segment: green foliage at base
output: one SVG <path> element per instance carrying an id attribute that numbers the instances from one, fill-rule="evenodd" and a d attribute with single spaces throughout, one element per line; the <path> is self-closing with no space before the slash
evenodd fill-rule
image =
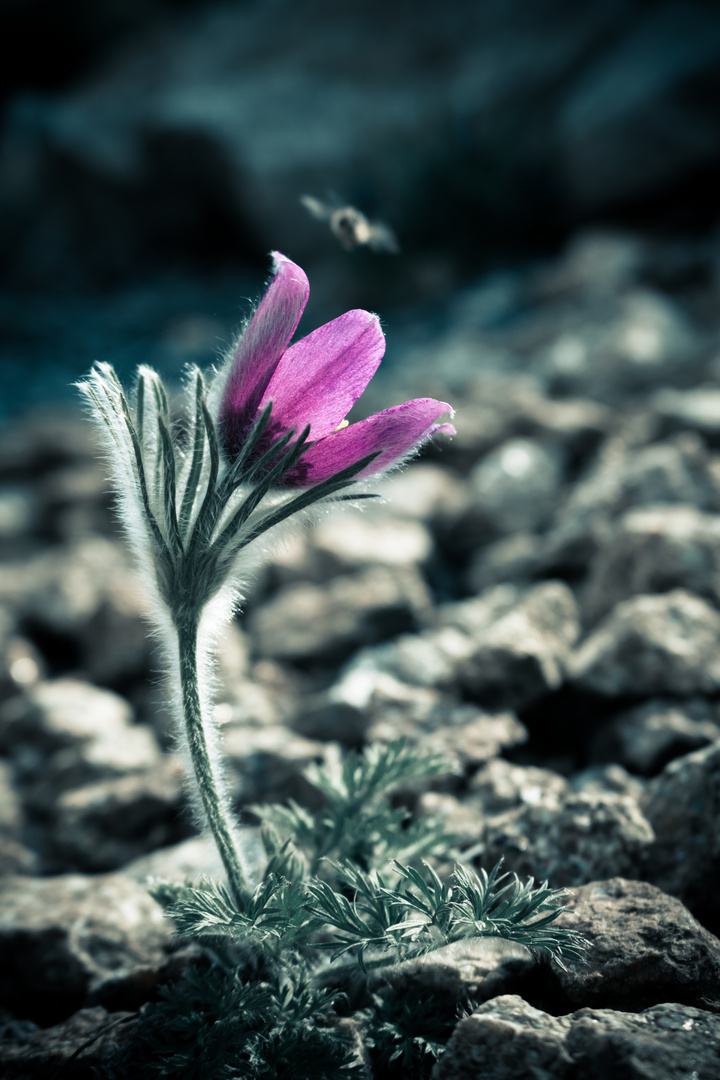
<path id="1" fill-rule="evenodd" d="M 441 761 L 422 762 L 400 743 L 350 756 L 340 768 L 310 771 L 308 776 L 325 798 L 325 806 L 315 815 L 297 806 L 254 808 L 263 818 L 268 861 L 262 882 L 237 900 L 221 883 L 205 880 L 195 885 L 156 883 L 152 891 L 182 935 L 203 943 L 215 959 L 207 972 L 190 972 L 179 984 L 163 989 L 161 1000 L 145 1009 L 140 1030 L 146 1062 L 137 1076 L 200 1080 L 204 1077 L 257 1080 L 327 1080 L 346 1077 L 425 1077 L 442 1049 L 459 1017 L 431 993 L 400 1000 L 377 980 L 371 993 L 367 973 L 423 956 L 443 946 L 465 940 L 492 937 L 517 943 L 556 963 L 584 960 L 585 942 L 574 930 L 553 925 L 563 909 L 564 893 L 501 872 L 499 864 L 489 873 L 458 864 L 446 880 L 426 861 L 414 864 L 419 856 L 452 849 L 452 839 L 435 823 L 411 823 L 391 802 L 392 791 L 442 769 Z"/>

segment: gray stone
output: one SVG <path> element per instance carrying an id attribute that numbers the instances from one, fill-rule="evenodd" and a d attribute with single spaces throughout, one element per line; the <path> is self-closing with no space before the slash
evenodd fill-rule
<path id="1" fill-rule="evenodd" d="M 64 793 L 57 801 L 47 838 L 45 857 L 49 866 L 63 871 L 76 870 L 95 872 L 114 870 L 145 853 L 175 842 L 191 832 L 190 820 L 184 810 L 183 771 L 176 760 L 166 758 L 151 772 L 138 773 L 79 787 Z"/>
<path id="2" fill-rule="evenodd" d="M 433 1069 L 432 1080 L 495 1080 L 516 1080 L 520 1077 L 533 1075 L 554 1080 L 568 1076 L 569 1056 L 563 1048 L 570 1020 L 565 1017 L 553 1017 L 531 1006 L 515 995 L 503 995 L 486 1002 L 458 1024 L 442 1056 Z"/>
<path id="3" fill-rule="evenodd" d="M 640 423 L 638 432 L 632 428 L 605 442 L 592 469 L 573 489 L 558 511 L 555 525 L 546 538 L 545 563 L 547 567 L 562 566 L 584 571 L 597 553 L 612 538 L 615 520 L 628 510 L 673 505 L 692 505 L 699 511 L 716 512 L 720 507 L 720 481 L 712 459 L 699 438 L 691 433 L 680 434 L 667 442 L 643 445 L 650 436 L 651 418 L 647 417 L 647 424 Z"/>
<path id="4" fill-rule="evenodd" d="M 324 587 L 307 584 L 285 587 L 249 618 L 249 628 L 257 651 L 261 656 L 301 663 L 335 663 L 347 657 L 356 648 L 416 628 L 429 611 L 430 599 L 427 588 L 418 573 L 406 567 L 392 569 L 378 566 L 356 574 L 335 578 Z"/>
<path id="5" fill-rule="evenodd" d="M 264 728 L 253 728 L 230 724 L 222 730 L 223 752 L 231 768 L 228 776 L 234 801 L 243 804 L 258 802 L 282 802 L 291 797 L 302 804 L 318 805 L 317 793 L 303 776 L 308 764 L 325 762 L 329 755 L 337 755 L 338 745 L 308 739 L 280 725 Z"/>
<path id="6" fill-rule="evenodd" d="M 567 1016 L 554 1017 L 533 1007 L 517 995 L 503 995 L 485 1003 L 458 1024 L 443 1055 L 433 1069 L 431 1080 L 520 1080 L 524 1076 L 546 1080 L 605 1080 L 610 1074 L 633 1080 L 681 1080 L 715 1076 L 720 1062 L 720 1019 L 711 1013 L 686 1005 L 660 1004 L 638 1013 L 586 1008 Z"/>
<path id="7" fill-rule="evenodd" d="M 29 875 L 38 872 L 40 861 L 36 852 L 30 849 L 17 840 L 10 836 L 0 834 L 0 875 L 11 874 Z"/>
<path id="8" fill-rule="evenodd" d="M 506 869 L 542 880 L 548 878 L 553 887 L 573 887 L 607 877 L 637 875 L 651 852 L 654 839 L 653 829 L 631 796 L 604 792 L 583 791 L 569 795 L 557 806 L 539 790 L 536 804 L 528 803 L 488 818 L 483 831 L 483 864 L 489 868 L 502 858 Z"/>
<path id="9" fill-rule="evenodd" d="M 10 632 L 5 633 L 3 627 L 3 613 L 0 611 L 0 701 L 32 688 L 47 676 L 46 665 L 36 646 L 26 638 Z"/>
<path id="10" fill-rule="evenodd" d="M 512 713 L 492 715 L 472 705 L 459 705 L 452 696 L 443 694 L 437 687 L 452 686 L 458 658 L 467 654 L 471 642 L 467 636 L 450 627 L 417 635 L 405 635 L 386 645 L 361 650 L 343 670 L 338 680 L 327 690 L 306 698 L 292 720 L 292 728 L 311 738 L 335 739 L 348 746 L 356 746 L 364 741 L 388 742 L 402 735 L 411 744 L 442 752 L 462 766 L 489 759 L 506 748 L 524 741 L 528 734 Z"/>
<path id="11" fill-rule="evenodd" d="M 21 801 L 14 780 L 14 775 L 12 767 L 7 761 L 0 759 L 0 836 L 12 838 L 18 838 L 23 820 Z"/>
<path id="12" fill-rule="evenodd" d="M 161 963 L 170 940 L 170 928 L 160 909 L 141 886 L 119 874 L 103 876 L 68 875 L 50 878 L 7 877 L 0 881 L 0 956 L 0 1001 L 27 1016 L 55 1020 L 69 1016 L 108 979 L 130 978 L 139 970 Z"/>
<path id="13" fill-rule="evenodd" d="M 543 567 L 544 546 L 542 539 L 535 534 L 519 533 L 481 547 L 472 558 L 465 577 L 469 590 L 474 593 L 479 593 L 488 588 L 508 582 L 515 584 L 531 583 Z"/>
<path id="14" fill-rule="evenodd" d="M 512 993 L 519 983 L 532 972 L 536 965 L 535 961 L 522 946 L 495 938 L 476 938 L 462 941 L 436 950 L 417 960 L 406 962 L 370 975 L 371 988 L 390 986 L 395 997 L 411 996 L 411 1000 L 426 998 L 430 995 L 436 995 L 446 1004 L 458 1009 L 465 1009 L 470 1001 L 475 1008 L 479 1003 L 503 994 Z"/>
<path id="15" fill-rule="evenodd" d="M 80 666 L 90 680 L 117 686 L 126 679 L 144 675 L 149 668 L 151 651 L 145 619 L 147 601 L 137 576 L 130 566 L 129 557 L 124 546 L 99 536 L 88 536 L 73 543 L 41 552 L 30 559 L 4 565 L 0 570 L 0 602 L 5 601 L 15 613 L 16 619 L 25 621 L 41 632 L 67 638 L 74 642 L 80 653 Z"/>
<path id="16" fill-rule="evenodd" d="M 536 440 L 517 438 L 507 441 L 491 452 L 474 467 L 469 478 L 476 509 L 469 512 L 479 514 L 485 522 L 488 536 L 501 535 L 518 531 L 535 532 L 547 524 L 559 501 L 563 480 L 563 460 L 556 447 L 548 447 Z M 475 532 L 481 528 L 476 524 Z"/>
<path id="17" fill-rule="evenodd" d="M 131 723 L 132 711 L 128 703 L 117 695 L 74 680 L 58 680 L 37 685 L 24 695 L 8 700 L 0 709 L 0 744 L 13 754 L 23 789 L 23 799 L 27 807 L 40 814 L 47 814 L 61 793 L 91 782 L 157 769 L 163 761 L 157 741 L 148 727 Z"/>
<path id="18" fill-rule="evenodd" d="M 636 594 L 664 593 L 676 588 L 683 588 L 720 605 L 720 519 L 715 515 L 704 514 L 690 506 L 666 506 L 630 512 L 618 521 L 610 540 L 598 553 L 592 563 L 582 602 L 583 615 L 587 623 L 594 624 L 620 602 Z"/>
<path id="19" fill-rule="evenodd" d="M 52 1027 L 29 1030 L 11 1043 L 4 1040 L 0 1043 L 0 1067 L 6 1080 L 48 1080 L 61 1070 L 61 1075 L 68 1080 L 76 1080 L 93 1074 L 89 1070 L 99 1070 L 101 1075 L 116 1057 L 118 1051 L 135 1037 L 134 1013 L 125 1011 L 109 1012 L 100 1005 L 82 1009 L 65 1021 Z M 83 1055 L 67 1068 L 74 1054 L 81 1051 Z"/>
<path id="20" fill-rule="evenodd" d="M 487 629 L 484 635 L 477 637 L 473 651 L 458 667 L 458 677 L 461 685 L 468 695 L 483 705 L 498 707 L 517 707 L 526 705 L 550 692 L 558 690 L 565 680 L 567 664 L 579 631 L 577 608 L 572 592 L 564 583 L 547 582 L 530 589 L 515 607 Z"/>
<path id="21" fill-rule="evenodd" d="M 390 642 L 360 650 L 342 670 L 340 677 L 331 692 L 336 699 L 363 707 L 370 701 L 378 680 L 385 675 L 396 682 L 423 688 L 450 689 L 455 682 L 459 662 L 468 656 L 473 647 L 472 638 L 457 626 L 448 625 L 414 634 L 401 635 Z"/>
<path id="22" fill-rule="evenodd" d="M 328 578 L 377 566 L 414 568 L 427 564 L 434 552 L 434 541 L 429 529 L 420 521 L 404 516 L 398 517 L 383 511 L 382 504 L 375 503 L 369 513 L 350 507 L 328 512 L 313 529 L 295 533 L 287 537 L 275 553 L 265 575 L 270 588 L 275 588 L 299 582 L 327 583 Z"/>
<path id="23" fill-rule="evenodd" d="M 662 596 L 636 596 L 619 604 L 580 646 L 570 661 L 571 677 L 580 688 L 609 697 L 636 696 L 652 696 L 665 693 L 684 696 L 716 693 L 720 687 L 720 614 L 701 599 L 679 588 Z"/>
<path id="24" fill-rule="evenodd" d="M 123 867 L 123 875 L 143 885 L 155 879 L 173 882 L 197 882 L 204 877 L 224 881 L 226 875 L 217 847 L 209 835 L 191 837 L 178 843 L 152 851 L 135 859 Z M 235 826 L 235 833 L 250 865 L 258 870 L 258 881 L 267 861 L 260 839 L 258 828 Z"/>
<path id="25" fill-rule="evenodd" d="M 132 711 L 127 701 L 118 695 L 76 680 L 61 679 L 40 684 L 21 697 L 16 697 L 4 703 L 0 712 L 0 749 L 7 754 L 23 743 L 30 742 L 46 753 L 60 750 L 101 739 L 106 731 L 125 732 L 132 720 Z"/>
<path id="26" fill-rule="evenodd" d="M 594 794 L 612 793 L 628 796 L 636 802 L 640 800 L 644 791 L 645 783 L 637 777 L 630 774 L 623 766 L 617 764 L 591 765 L 572 776 L 570 783 L 573 791 Z"/>
<path id="27" fill-rule="evenodd" d="M 568 960 L 565 970 L 555 968 L 555 975 L 573 1005 L 622 1008 L 634 1011 L 670 1000 L 720 1013 L 720 941 L 701 926 L 680 901 L 648 883 L 617 878 L 579 886 L 569 897 L 565 912 L 556 925 L 566 925 L 580 932 L 589 943 L 587 965 Z"/>
<path id="28" fill-rule="evenodd" d="M 484 817 L 500 814 L 508 810 L 524 806 L 536 807 L 541 806 L 550 814 L 558 809 L 569 792 L 569 786 L 565 778 L 550 770 L 529 766 L 516 765 L 501 758 L 490 761 L 476 772 L 469 785 L 469 792 L 472 798 L 480 803 Z"/>
<path id="29" fill-rule="evenodd" d="M 688 367 L 700 367 L 697 336 L 683 309 L 667 295 L 634 286 L 614 296 L 593 296 L 540 311 L 537 316 L 536 343 L 529 366 L 531 371 L 545 380 L 554 392 L 566 395 L 586 395 L 611 403 L 622 395 L 655 388 L 662 381 L 676 381 L 686 375 Z"/>
<path id="30" fill-rule="evenodd" d="M 431 522 L 446 508 L 454 504 L 461 496 L 462 484 L 454 473 L 439 464 L 425 460 L 417 462 L 411 462 L 404 470 L 379 478 L 371 487 L 383 500 L 373 507 L 373 515 L 382 512 L 397 520 Z"/>
<path id="31" fill-rule="evenodd" d="M 720 390 L 713 384 L 690 390 L 678 390 L 666 388 L 658 391 L 651 399 L 651 407 L 657 419 L 659 433 L 663 438 L 683 431 L 692 431 L 702 436 L 706 443 L 715 449 L 720 448 Z"/>
<path id="32" fill-rule="evenodd" d="M 601 728 L 593 740 L 591 752 L 595 760 L 619 762 L 636 773 L 646 776 L 654 776 L 671 760 L 694 751 L 720 739 L 720 725 L 716 711 L 702 699 L 688 701 L 652 700 L 615 716 L 609 723 Z"/>
<path id="33" fill-rule="evenodd" d="M 609 1075 L 623 1076 L 630 1080 L 698 1080 L 715 1075 L 720 1065 L 720 1023 L 717 1015 L 686 1005 L 665 1003 L 656 1005 L 637 1014 L 611 1010 L 582 1009 L 572 1015 L 570 1029 L 565 1046 L 578 1076 L 592 1080 L 606 1080 Z"/>
<path id="34" fill-rule="evenodd" d="M 580 230 L 572 236 L 559 258 L 542 266 L 532 275 L 532 295 L 545 300 L 569 297 L 576 301 L 580 299 L 621 295 L 631 286 L 635 284 L 646 267 L 648 258 L 647 248 L 641 238 L 628 232 L 593 227 Z"/>
<path id="35" fill-rule="evenodd" d="M 641 805 L 644 813 L 655 832 L 656 838 L 644 875 L 665 891 L 679 897 L 713 929 L 718 928 L 716 883 L 720 874 L 720 740 L 707 747 L 671 761 L 660 774 L 648 783 Z"/>
<path id="36" fill-rule="evenodd" d="M 527 731 L 512 712 L 490 713 L 471 705 L 454 705 L 439 699 L 431 703 L 422 703 L 420 708 L 393 709 L 378 702 L 377 716 L 368 731 L 368 742 L 388 742 L 400 735 L 404 736 L 409 746 L 414 746 L 423 754 L 437 753 L 447 761 L 451 773 L 461 775 L 465 772 L 493 759 L 503 751 L 527 741 Z M 433 787 L 439 781 L 433 780 Z"/>

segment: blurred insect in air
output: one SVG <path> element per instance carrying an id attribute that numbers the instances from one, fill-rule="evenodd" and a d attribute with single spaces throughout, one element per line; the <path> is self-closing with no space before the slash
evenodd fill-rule
<path id="1" fill-rule="evenodd" d="M 310 214 L 318 220 L 329 223 L 330 229 L 345 250 L 352 250 L 358 247 L 368 246 L 372 251 L 396 254 L 401 250 L 393 230 L 387 225 L 378 221 L 370 222 L 363 213 L 351 205 L 343 204 L 337 197 L 331 196 L 326 202 L 308 195 L 301 195 L 300 201 Z"/>

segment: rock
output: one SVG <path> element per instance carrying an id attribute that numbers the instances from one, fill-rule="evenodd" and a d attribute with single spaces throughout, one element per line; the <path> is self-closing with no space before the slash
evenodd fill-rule
<path id="1" fill-rule="evenodd" d="M 490 707 L 520 707 L 528 704 L 548 693 L 559 689 L 565 680 L 566 667 L 579 632 L 577 608 L 572 592 L 564 583 L 547 582 L 530 589 L 515 607 L 476 638 L 472 653 L 458 665 L 458 678 L 463 689 L 473 700 Z"/>
<path id="2" fill-rule="evenodd" d="M 385 644 L 373 646 L 358 651 L 342 670 L 339 678 L 329 692 L 331 699 L 363 708 L 369 703 L 378 685 L 386 677 L 396 683 L 425 688 L 450 689 L 455 682 L 458 665 L 472 651 L 473 641 L 469 634 L 455 626 L 448 625 L 414 634 L 404 634 Z"/>
<path id="3" fill-rule="evenodd" d="M 534 1008 L 517 995 L 503 995 L 485 1003 L 460 1022 L 432 1073 L 432 1080 L 475 1080 L 480 1075 L 486 1080 L 517 1080 L 521 1077 L 542 1076 L 544 1080 L 605 1080 L 611 1073 L 632 1080 L 686 1080 L 693 1073 L 698 1077 L 714 1075 L 720 1053 L 720 1020 L 710 1012 L 684 1005 L 661 1004 L 637 1013 L 585 1008 L 567 1016 L 555 1017 Z"/>
<path id="4" fill-rule="evenodd" d="M 18 838 L 23 820 L 21 801 L 15 785 L 12 767 L 8 762 L 0 759 L 0 836 L 12 838 Z"/>
<path id="5" fill-rule="evenodd" d="M 667 693 L 685 696 L 716 693 L 720 687 L 720 614 L 704 601 L 688 592 L 679 589 L 662 596 L 636 596 L 619 604 L 580 646 L 570 661 L 571 677 L 579 688 L 609 697 L 649 697 Z"/>
<path id="6" fill-rule="evenodd" d="M 49 1080 L 61 1070 L 66 1080 L 77 1080 L 92 1075 L 91 1071 L 100 1070 L 101 1075 L 113 1061 L 119 1050 L 134 1038 L 134 1012 L 109 1012 L 100 1005 L 79 1010 L 75 1015 L 53 1027 L 28 1031 L 12 1043 L 0 1042 L 0 1067 L 6 1080 Z M 67 1067 L 76 1052 L 81 1052 L 83 1056 Z"/>
<path id="7" fill-rule="evenodd" d="M 99 454 L 92 462 L 76 461 L 44 473 L 39 479 L 35 489 L 39 505 L 43 534 L 61 542 L 71 544 L 80 537 L 97 534 L 113 538 L 117 535 L 117 526 L 113 514 L 113 501 L 109 489 L 106 465 Z"/>
<path id="8" fill-rule="evenodd" d="M 655 833 L 632 797 L 608 792 L 583 791 L 569 795 L 557 805 L 539 790 L 536 804 L 529 803 L 488 818 L 483 831 L 483 865 L 490 867 L 503 857 L 505 868 L 522 876 L 529 875 L 541 880 L 548 879 L 553 887 L 573 887 L 606 877 L 638 875 L 652 849 Z"/>
<path id="9" fill-rule="evenodd" d="M 336 754 L 338 746 L 305 738 L 283 726 L 257 728 L 229 725 L 222 730 L 223 751 L 231 767 L 228 778 L 233 799 L 236 803 L 246 804 L 256 802 L 283 802 L 291 798 L 304 805 L 317 806 L 318 793 L 304 777 L 304 771 L 310 763 L 323 763 L 328 756 Z"/>
<path id="10" fill-rule="evenodd" d="M 67 791 L 57 800 L 46 842 L 45 860 L 53 870 L 99 872 L 114 870 L 145 853 L 177 841 L 192 831 L 189 817 L 184 811 L 183 771 L 177 761 L 167 758 L 152 771 L 106 780 Z"/>
<path id="11" fill-rule="evenodd" d="M 141 886 L 119 874 L 103 876 L 68 875 L 52 878 L 5 877 L 0 883 L 0 956 L 0 1000 L 21 1015 L 47 1025 L 69 1016 L 109 979 L 132 978 L 137 971 L 162 962 L 171 930 L 159 907 Z"/>
<path id="12" fill-rule="evenodd" d="M 715 385 L 706 385 L 690 390 L 662 389 L 652 396 L 650 404 L 653 412 L 657 419 L 658 432 L 661 437 L 667 437 L 683 431 L 691 431 L 700 435 L 709 446 L 715 449 L 720 448 L 720 392 Z"/>
<path id="13" fill-rule="evenodd" d="M 37 872 L 39 868 L 39 859 L 37 853 L 11 837 L 0 835 L 0 875 L 13 874 L 29 875 Z"/>
<path id="14" fill-rule="evenodd" d="M 135 859 L 123 867 L 123 875 L 145 886 L 149 880 L 158 879 L 177 883 L 195 881 L 203 877 L 224 881 L 226 876 L 219 853 L 212 839 L 207 835 L 191 837 L 178 843 L 152 851 Z M 236 832 L 241 835 L 243 851 L 247 854 L 254 855 L 253 861 L 264 868 L 265 858 L 257 830 L 247 827 L 243 828 L 236 826 Z"/>
<path id="15" fill-rule="evenodd" d="M 438 1009 L 446 1010 L 457 1018 L 458 1012 L 502 994 L 513 993 L 532 973 L 536 964 L 523 947 L 497 938 L 476 938 L 438 949 L 425 956 L 370 975 L 370 985 L 373 990 L 389 988 L 394 996 L 400 1000 L 421 1001 L 436 1000 Z"/>
<path id="16" fill-rule="evenodd" d="M 62 666 L 82 670 L 91 680 L 114 686 L 146 674 L 149 668 L 151 651 L 145 619 L 147 601 L 137 576 L 130 566 L 124 546 L 99 536 L 90 536 L 61 547 L 51 548 L 21 562 L 9 563 L 0 568 L 0 602 L 6 602 L 31 638 L 50 654 L 48 660 L 58 663 L 52 654 L 60 642 L 64 651 Z"/>
<path id="17" fill-rule="evenodd" d="M 537 440 L 516 438 L 503 443 L 479 462 L 472 471 L 469 478 L 478 513 L 487 521 L 487 531 L 490 536 L 520 531 L 533 532 L 542 528 L 549 520 L 559 499 L 563 478 L 562 459 L 556 448 L 547 447 Z"/>
<path id="18" fill-rule="evenodd" d="M 24 816 L 21 800 L 14 781 L 14 773 L 10 764 L 0 758 L 0 874 L 31 874 L 37 870 L 38 859 L 36 853 L 32 851 L 21 842 L 24 822 Z"/>
<path id="19" fill-rule="evenodd" d="M 536 535 L 524 533 L 519 533 L 480 547 L 472 558 L 467 570 L 465 578 L 469 592 L 479 593 L 488 588 L 508 582 L 515 584 L 528 584 L 534 580 L 543 567 L 544 544 L 541 538 Z"/>
<path id="20" fill-rule="evenodd" d="M 625 768 L 617 764 L 589 766 L 571 777 L 571 789 L 575 792 L 593 794 L 617 794 L 628 796 L 638 804 L 644 792 L 645 785 L 643 781 L 629 774 Z"/>
<path id="21" fill-rule="evenodd" d="M 374 565 L 393 567 L 419 567 L 427 564 L 433 552 L 433 539 L 427 527 L 417 520 L 344 508 L 339 512 L 333 513 L 322 520 L 309 534 L 294 536 L 274 560 L 272 568 L 272 579 L 283 585 L 298 580 L 314 581 L 322 584 L 331 576 L 361 570 Z"/>
<path id="22" fill-rule="evenodd" d="M 94 781 L 157 769 L 162 761 L 159 746 L 152 732 L 144 726 L 132 724 L 132 710 L 125 700 L 114 694 L 75 680 L 58 680 L 39 684 L 24 695 L 8 700 L 0 709 L 0 746 L 13 754 L 23 789 L 23 801 L 34 813 L 47 814 L 61 793 Z"/>
<path id="23" fill-rule="evenodd" d="M 470 705 L 452 705 L 438 697 L 432 704 L 425 702 L 414 708 L 392 707 L 391 703 L 376 702 L 376 717 L 368 731 L 368 742 L 389 742 L 400 735 L 404 736 L 409 746 L 416 746 L 421 754 L 439 754 L 447 762 L 450 773 L 460 775 L 494 758 L 503 751 L 522 744 L 528 739 L 527 731 L 512 712 L 489 713 Z M 439 786 L 439 776 L 431 781 L 433 787 Z"/>
<path id="24" fill-rule="evenodd" d="M 27 481 L 64 465 L 90 464 L 97 461 L 97 440 L 94 430 L 80 410 L 57 407 L 55 402 L 51 408 L 47 407 L 36 409 L 6 425 L 0 431 L 0 477 L 13 481 Z"/>
<path id="25" fill-rule="evenodd" d="M 18 692 L 30 689 L 47 676 L 46 666 L 37 648 L 24 637 L 9 633 L 5 637 L 0 626 L 0 701 L 17 694 Z M 0 624 L 3 619 L 0 614 Z"/>
<path id="26" fill-rule="evenodd" d="M 515 995 L 503 995 L 486 1002 L 458 1024 L 442 1056 L 432 1071 L 433 1080 L 475 1080 L 480 1076 L 489 1080 L 515 1080 L 522 1075 L 531 1076 L 531 1069 L 542 1078 L 566 1078 L 571 1060 L 563 1047 L 570 1021 L 565 1017 L 553 1017 L 534 1008 Z"/>
<path id="27" fill-rule="evenodd" d="M 77 680 L 61 679 L 40 684 L 23 696 L 14 698 L 4 704 L 0 713 L 0 749 L 5 753 L 13 751 L 18 745 L 29 742 L 44 752 L 51 752 L 101 739 L 106 731 L 125 732 L 132 719 L 132 711 L 126 700 L 114 693 L 99 689 Z"/>
<path id="28" fill-rule="evenodd" d="M 585 395 L 611 404 L 623 396 L 654 388 L 662 381 L 673 382 L 687 379 L 689 370 L 698 371 L 702 365 L 696 333 L 682 308 L 666 294 L 636 287 L 628 289 L 615 297 L 588 297 L 585 303 L 569 304 L 557 311 L 547 310 L 538 316 L 538 330 L 544 329 L 529 365 L 532 372 L 541 377 L 552 392 L 559 395 Z"/>
<path id="29" fill-rule="evenodd" d="M 640 423 L 640 431 L 629 431 L 607 441 L 591 471 L 576 484 L 558 511 L 555 524 L 546 538 L 544 563 L 547 569 L 563 567 L 582 572 L 613 535 L 614 521 L 629 510 L 672 505 L 692 505 L 699 511 L 714 513 L 720 509 L 720 481 L 712 459 L 698 437 L 690 433 L 681 434 L 666 442 L 647 445 L 637 445 L 648 440 L 650 433 Z"/>
<path id="30" fill-rule="evenodd" d="M 442 753 L 462 767 L 486 760 L 505 749 L 524 741 L 528 734 L 512 713 L 492 714 L 473 705 L 461 705 L 441 690 L 452 688 L 458 663 L 473 648 L 470 637 L 450 625 L 416 635 L 402 635 L 393 642 L 360 650 L 342 670 L 339 677 L 328 689 L 307 697 L 300 705 L 291 722 L 294 729 L 311 738 L 336 739 L 346 746 L 357 746 L 364 741 L 389 742 L 401 735 L 412 745 Z"/>
<path id="31" fill-rule="evenodd" d="M 573 1015 L 565 1047 L 579 1075 L 592 1080 L 604 1080 L 612 1072 L 629 1080 L 645 1080 L 650 1077 L 661 1077 L 665 1080 L 684 1080 L 689 1076 L 711 1076 L 720 1058 L 720 1029 L 717 1016 L 690 1006 L 665 1003 L 656 1005 L 637 1014 L 611 1010 L 582 1009 Z"/>
<path id="32" fill-rule="evenodd" d="M 618 603 L 636 594 L 664 593 L 676 588 L 682 588 L 705 598 L 720 606 L 720 521 L 716 515 L 703 514 L 690 506 L 668 506 L 630 512 L 618 521 L 611 539 L 597 554 L 590 567 L 589 577 L 584 590 L 582 608 L 586 623 L 593 625 Z"/>
<path id="33" fill-rule="evenodd" d="M 528 766 L 515 765 L 501 758 L 490 761 L 475 774 L 468 788 L 475 802 L 479 802 L 484 817 L 494 816 L 512 808 L 524 806 L 542 806 L 551 811 L 558 809 L 569 790 L 567 780 L 551 770 Z"/>
<path id="34" fill-rule="evenodd" d="M 600 730 L 593 741 L 591 752 L 595 760 L 620 762 L 629 769 L 644 776 L 654 776 L 669 762 L 720 739 L 720 723 L 716 712 L 709 703 L 701 699 L 679 702 L 655 699 L 619 714 Z"/>
<path id="35" fill-rule="evenodd" d="M 373 489 L 383 500 L 374 508 L 374 515 L 380 511 L 397 520 L 432 522 L 443 510 L 461 497 L 462 485 L 453 472 L 439 464 L 423 460 L 410 463 L 404 470 L 378 478 L 373 484 Z M 446 443 L 446 449 L 452 444 Z"/>
<path id="36" fill-rule="evenodd" d="M 644 875 L 664 891 L 680 898 L 713 932 L 720 929 L 717 913 L 717 891 L 715 885 L 720 871 L 720 740 L 707 747 L 671 761 L 660 774 L 648 783 L 642 802 L 642 809 L 657 836 Z"/>
<path id="37" fill-rule="evenodd" d="M 566 925 L 580 932 L 589 942 L 587 966 L 568 960 L 565 970 L 554 968 L 554 974 L 573 1005 L 622 1008 L 635 1011 L 670 1000 L 720 1014 L 720 941 L 701 926 L 680 901 L 644 881 L 630 881 L 618 877 L 578 887 L 570 897 L 565 911 L 557 925 Z"/>
<path id="38" fill-rule="evenodd" d="M 628 232 L 611 231 L 607 229 L 586 228 L 572 236 L 559 259 L 543 265 L 533 274 L 531 290 L 533 296 L 544 300 L 570 297 L 576 301 L 592 297 L 610 297 L 622 294 L 639 280 L 648 263 L 648 250 L 641 238 Z"/>
<path id="39" fill-rule="evenodd" d="M 430 597 L 419 574 L 407 568 L 374 567 L 363 572 L 334 579 L 327 586 L 297 585 L 284 588 L 250 617 L 249 626 L 257 652 L 264 657 L 308 664 L 316 663 L 333 664 L 346 658 L 356 648 L 416 628 L 429 611 Z"/>
<path id="40" fill-rule="evenodd" d="M 560 498 L 563 484 L 563 455 L 558 447 L 544 444 L 536 439 L 508 439 L 480 460 L 470 472 L 470 484 L 458 505 L 445 511 L 439 529 L 440 541 L 451 556 L 465 559 L 480 546 L 508 534 L 541 531 L 549 522 Z"/>

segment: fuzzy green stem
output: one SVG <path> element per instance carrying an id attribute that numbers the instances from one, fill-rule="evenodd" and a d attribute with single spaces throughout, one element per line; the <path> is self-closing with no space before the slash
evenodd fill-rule
<path id="1" fill-rule="evenodd" d="M 202 713 L 198 681 L 198 652 L 197 645 L 199 618 L 187 616 L 177 622 L 183 713 L 188 746 L 195 778 L 206 818 L 224 866 L 235 901 L 244 910 L 250 887 L 223 805 L 217 780 L 214 774 L 208 748 Z"/>

